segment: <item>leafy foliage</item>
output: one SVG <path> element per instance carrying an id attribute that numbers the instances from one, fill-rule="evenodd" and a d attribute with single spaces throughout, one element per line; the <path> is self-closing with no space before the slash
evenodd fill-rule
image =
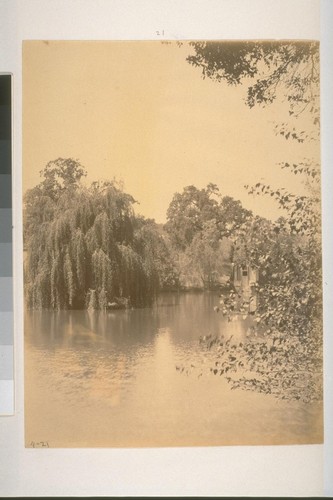
<path id="1" fill-rule="evenodd" d="M 174 247 L 183 251 L 191 243 L 196 234 L 200 232 L 203 228 L 203 224 L 208 221 L 214 219 L 217 223 L 219 214 L 217 197 L 219 196 L 217 185 L 209 184 L 206 189 L 199 190 L 194 186 L 188 186 L 184 188 L 183 193 L 176 193 L 173 198 L 167 211 L 167 221 L 165 228 L 169 236 Z"/>
<path id="2" fill-rule="evenodd" d="M 243 342 L 233 342 L 232 337 L 225 339 L 220 337 L 212 339 L 208 337 L 201 338 L 201 342 L 207 350 L 216 350 L 214 366 L 209 369 L 215 375 L 225 377 L 230 384 L 232 389 L 240 389 L 270 394 L 282 399 L 299 400 L 310 402 L 322 399 L 322 349 L 320 324 L 316 326 L 307 337 L 306 342 L 300 342 L 298 336 L 290 335 L 286 336 L 277 331 L 272 332 L 266 337 L 249 338 Z"/>
<path id="3" fill-rule="evenodd" d="M 49 163 L 42 172 L 43 181 L 25 195 L 25 230 L 24 237 L 27 256 L 25 267 L 26 299 L 29 307 L 58 309 L 69 308 L 78 309 L 86 307 L 90 309 L 105 309 L 111 304 L 142 306 L 149 305 L 160 288 L 165 286 L 168 280 L 177 283 L 177 276 L 169 261 L 167 247 L 154 221 L 149 221 L 136 217 L 133 210 L 134 199 L 123 191 L 113 182 L 105 182 L 93 183 L 88 189 L 80 185 L 80 179 L 86 173 L 77 161 L 60 159 Z"/>
<path id="4" fill-rule="evenodd" d="M 205 189 L 199 189 L 194 186 L 186 186 L 182 193 L 175 194 L 168 208 L 165 229 L 169 237 L 178 265 L 181 285 L 188 287 L 203 288 L 213 288 L 217 286 L 222 275 L 230 275 L 230 260 L 231 246 L 228 237 L 247 220 L 252 216 L 251 212 L 243 208 L 240 202 L 229 196 L 222 197 L 217 186 L 209 183 Z"/>
<path id="5" fill-rule="evenodd" d="M 296 118 L 306 111 L 311 115 L 314 127 L 319 126 L 319 42 L 285 41 L 235 41 L 221 42 L 199 41 L 190 43 L 195 53 L 187 57 L 187 61 L 193 66 L 201 68 L 203 77 L 207 77 L 218 82 L 225 81 L 229 85 L 238 85 L 245 82 L 249 83 L 247 93 L 246 104 L 251 108 L 257 104 L 264 106 L 273 103 L 280 95 L 282 100 L 287 102 L 289 106 L 289 118 Z M 290 121 L 277 127 L 279 132 L 287 139 L 291 137 L 303 142 L 308 135 L 303 131 L 298 132 L 290 126 Z M 318 137 L 318 131 L 314 134 Z"/>
<path id="6" fill-rule="evenodd" d="M 250 337 L 243 343 L 233 343 L 219 339 L 210 339 L 204 342 L 208 348 L 217 348 L 217 359 L 211 371 L 215 374 L 224 375 L 234 388 L 240 388 L 274 394 L 280 397 L 309 401 L 322 398 L 322 339 L 321 318 L 322 314 L 321 267 L 320 172 L 318 163 L 314 160 L 305 159 L 298 163 L 283 162 L 280 166 L 303 178 L 308 189 L 307 194 L 302 196 L 259 182 L 251 188 L 246 186 L 250 194 L 270 196 L 275 199 L 284 214 L 274 223 L 259 217 L 248 218 L 229 235 L 233 242 L 233 263 L 252 265 L 259 271 L 259 281 L 254 292 L 257 303 Z M 274 131 L 288 140 L 294 140 L 300 143 L 317 140 L 319 135 L 319 47 L 317 42 L 284 41 L 280 42 L 191 42 L 195 54 L 187 57 L 188 62 L 202 70 L 202 75 L 218 82 L 224 81 L 229 85 L 248 84 L 246 104 L 251 108 L 256 105 L 266 106 L 278 99 L 288 105 L 288 121 L 275 125 Z M 249 311 L 249 299 L 231 292 L 229 297 L 222 299 L 222 313 L 231 321 L 237 315 L 246 319 Z M 303 130 L 297 129 L 297 121 L 300 116 L 307 125 Z"/>
<path id="7" fill-rule="evenodd" d="M 215 219 L 204 223 L 202 231 L 198 232 L 184 252 L 179 255 L 180 271 L 180 281 L 190 287 L 201 288 L 214 289 L 219 283 L 221 276 L 230 275 L 230 246 L 227 240 L 220 240 L 220 232 L 217 227 Z"/>
<path id="8" fill-rule="evenodd" d="M 211 371 L 215 374 L 224 375 L 232 387 L 263 392 L 283 398 L 298 399 L 308 402 L 322 398 L 322 293 L 320 220 L 319 173 L 316 168 L 305 163 L 294 165 L 283 163 L 282 168 L 290 168 L 295 175 L 303 175 L 309 188 L 308 196 L 298 196 L 288 193 L 286 189 L 275 189 L 260 183 L 250 189 L 250 193 L 259 195 L 263 194 L 274 196 L 285 215 L 273 223 L 259 217 L 247 221 L 233 235 L 234 248 L 233 259 L 235 263 L 247 263 L 259 269 L 259 279 L 254 293 L 257 300 L 257 307 L 253 317 L 253 326 L 247 342 L 235 344 L 227 343 L 218 339 L 209 341 L 208 347 L 217 346 L 217 361 Z M 222 312 L 230 320 L 238 314 L 240 318 L 247 318 L 249 311 L 248 298 L 243 298 L 241 291 L 237 300 L 232 292 L 227 300 L 222 299 Z"/>

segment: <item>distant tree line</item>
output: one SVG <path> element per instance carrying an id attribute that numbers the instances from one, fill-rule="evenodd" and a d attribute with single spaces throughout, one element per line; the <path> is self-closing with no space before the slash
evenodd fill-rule
<path id="1" fill-rule="evenodd" d="M 175 193 L 167 211 L 167 221 L 165 228 L 179 273 L 180 285 L 185 288 L 202 288 L 211 289 L 218 288 L 222 280 L 230 277 L 233 254 L 233 247 L 230 236 L 248 220 L 252 217 L 251 211 L 244 209 L 240 202 L 229 196 L 222 197 L 217 186 L 211 183 L 205 188 L 199 189 L 193 185 L 185 187 L 182 193 Z"/>
<path id="2" fill-rule="evenodd" d="M 110 307 L 141 307 L 150 305 L 159 291 L 189 288 L 212 289 L 218 285 L 222 275 L 230 275 L 233 247 L 230 236 L 248 220 L 252 217 L 251 212 L 243 208 L 240 202 L 228 196 L 222 197 L 216 185 L 210 184 L 205 188 L 199 189 L 193 186 L 186 186 L 182 193 L 175 193 L 167 211 L 167 222 L 163 228 L 152 220 L 136 215 L 133 208 L 135 200 L 114 181 L 93 182 L 88 188 L 80 182 L 87 173 L 78 161 L 70 158 L 59 158 L 49 162 L 41 172 L 42 181 L 35 187 L 27 191 L 24 198 L 24 244 L 26 252 L 25 267 L 25 290 L 27 306 L 31 308 L 70 309 L 106 309 Z"/>

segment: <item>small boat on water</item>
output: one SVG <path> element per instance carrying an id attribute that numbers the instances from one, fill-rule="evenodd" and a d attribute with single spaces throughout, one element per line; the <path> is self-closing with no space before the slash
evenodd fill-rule
<path id="1" fill-rule="evenodd" d="M 107 309 L 112 310 L 125 309 L 126 306 L 124 304 L 120 304 L 116 302 L 110 302 L 112 303 L 108 303 Z"/>

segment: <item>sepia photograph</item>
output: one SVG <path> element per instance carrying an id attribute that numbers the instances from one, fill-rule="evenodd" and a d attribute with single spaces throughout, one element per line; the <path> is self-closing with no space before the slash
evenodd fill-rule
<path id="1" fill-rule="evenodd" d="M 213 40 L 161 41 L 23 41 L 23 210 L 25 447 L 32 448 L 92 448 L 318 444 L 323 442 L 323 361 L 320 157 L 320 101 L 319 42 L 314 40 Z"/>

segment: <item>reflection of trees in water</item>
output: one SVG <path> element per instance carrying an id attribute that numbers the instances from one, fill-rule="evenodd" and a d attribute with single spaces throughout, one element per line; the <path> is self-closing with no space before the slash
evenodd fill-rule
<path id="1" fill-rule="evenodd" d="M 62 344 L 66 335 L 66 330 L 65 326 L 67 322 L 66 314 L 62 311 L 52 313 L 46 310 L 33 310 L 25 313 L 25 335 L 29 338 L 29 342 L 37 346 L 44 345 L 47 347 L 55 347 Z"/>
<path id="2" fill-rule="evenodd" d="M 272 394 L 280 398 L 309 400 L 318 399 L 321 392 L 321 368 L 320 331 L 307 342 L 300 343 L 296 337 L 283 337 L 276 332 L 263 337 L 265 330 L 258 325 L 258 336 L 254 335 L 252 318 L 243 319 L 242 315 L 234 315 L 231 321 L 212 310 L 218 297 L 214 292 L 164 294 L 153 308 L 116 311 L 112 312 L 62 311 L 57 312 L 43 311 L 33 311 L 26 314 L 26 330 L 30 343 L 38 348 L 45 348 L 55 356 L 71 381 L 83 379 L 85 389 L 108 398 L 118 391 L 120 395 L 129 380 L 135 377 L 140 358 L 145 357 L 157 338 L 168 332 L 168 341 L 174 348 L 174 362 L 180 371 L 194 372 L 199 376 L 203 369 L 227 380 L 231 387 Z M 196 341 L 202 336 L 201 345 Z M 318 340 L 316 345 L 313 341 L 314 337 Z"/>
<path id="3" fill-rule="evenodd" d="M 160 323 L 157 311 L 151 308 L 139 309 L 108 312 L 104 313 L 102 312 L 92 313 L 89 317 L 94 328 L 104 339 L 106 343 L 111 345 L 117 349 L 134 349 L 144 344 L 151 342 L 159 328 Z"/>
<path id="4" fill-rule="evenodd" d="M 99 345 L 106 349 L 111 346 L 120 348 L 144 343 L 151 340 L 160 327 L 159 315 L 157 309 L 147 308 L 148 309 L 127 310 L 110 312 L 98 311 L 89 312 L 85 311 L 31 311 L 26 314 L 26 330 L 30 342 L 36 345 L 44 344 L 48 347 L 73 347 L 80 345 L 90 346 Z"/>
<path id="5" fill-rule="evenodd" d="M 150 335 L 145 331 L 146 335 L 137 337 L 135 344 L 133 334 L 135 319 L 130 311 L 117 311 L 118 314 L 99 312 L 88 313 L 87 311 L 30 311 L 26 317 L 26 331 L 29 336 L 29 343 L 38 349 L 43 348 L 43 359 L 48 361 L 38 369 L 48 373 L 50 389 L 58 392 L 63 390 L 74 400 L 79 404 L 85 405 L 88 400 L 101 401 L 115 407 L 120 403 L 128 385 L 132 383 L 140 358 L 145 355 L 145 344 L 149 341 Z"/>
<path id="6" fill-rule="evenodd" d="M 159 309 L 160 323 L 160 327 L 170 327 L 173 343 L 196 342 L 199 336 L 206 334 L 219 335 L 230 332 L 241 337 L 244 335 L 244 322 L 232 323 L 228 323 L 226 318 L 212 312 L 218 296 L 215 292 L 185 292 L 177 294 L 178 302 L 175 307 L 165 307 L 162 305 Z"/>
<path id="7" fill-rule="evenodd" d="M 177 332 L 181 332 L 181 340 L 190 340 L 193 338 L 197 337 L 197 332 L 200 332 L 204 327 L 207 328 L 207 321 L 209 322 L 207 315 L 207 310 L 209 310 L 209 300 L 210 294 L 194 293 L 184 293 L 179 295 L 179 305 L 174 308 L 160 308 L 161 326 L 165 327 L 169 325 L 174 334 L 174 340 L 177 341 Z"/>
<path id="8" fill-rule="evenodd" d="M 91 312 L 85 311 L 31 311 L 26 314 L 26 331 L 30 342 L 36 345 L 71 347 L 82 345 L 91 346 L 99 344 L 106 349 L 110 346 L 121 348 L 128 346 L 137 346 L 152 341 L 158 332 L 167 329 L 174 342 L 186 340 L 190 341 L 198 338 L 197 331 L 202 334 L 208 330 L 210 334 L 233 336 L 242 339 L 252 319 L 229 322 L 220 315 L 212 314 L 212 306 L 216 300 L 216 295 L 211 292 L 201 293 L 191 292 L 189 293 L 169 293 L 166 300 L 162 295 L 160 303 L 152 308 L 116 311 L 112 312 L 95 311 Z"/>

